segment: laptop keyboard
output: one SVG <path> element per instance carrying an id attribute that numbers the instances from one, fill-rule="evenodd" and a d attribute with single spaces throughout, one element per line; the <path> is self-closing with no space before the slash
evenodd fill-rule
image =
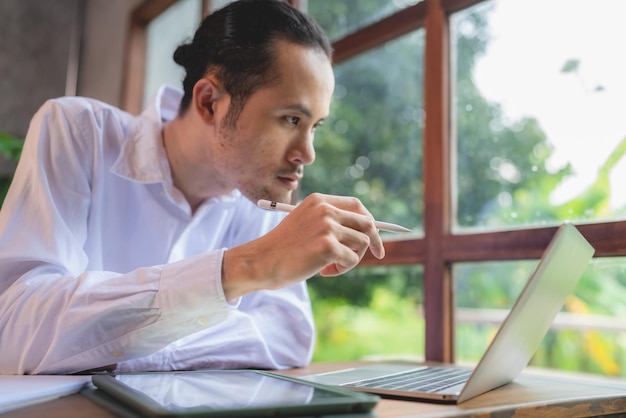
<path id="1" fill-rule="evenodd" d="M 410 371 L 403 373 L 363 380 L 349 384 L 349 386 L 356 387 L 406 391 L 411 392 L 420 392 L 433 393 L 465 382 L 473 371 L 466 369 L 435 367 L 430 367 L 425 369 Z"/>

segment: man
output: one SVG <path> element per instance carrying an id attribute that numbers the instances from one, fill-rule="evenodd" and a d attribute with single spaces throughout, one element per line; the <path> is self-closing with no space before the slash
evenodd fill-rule
<path id="1" fill-rule="evenodd" d="M 385 253 L 371 216 L 357 199 L 316 194 L 308 197 L 287 217 L 255 207 L 257 199 L 290 202 L 303 174 L 303 167 L 314 162 L 313 134 L 327 115 L 334 85 L 329 42 L 316 24 L 288 5 L 273 0 L 241 0 L 207 17 L 190 43 L 179 47 L 173 58 L 185 68 L 184 94 L 165 87 L 139 118 L 89 98 L 63 98 L 47 102 L 33 118 L 20 163 L 0 216 L 0 374 L 70 373 L 103 368 L 117 371 L 216 368 L 284 368 L 304 365 L 311 360 L 315 330 L 304 280 L 316 274 L 335 276 L 355 267 L 368 248 L 378 258 Z"/>

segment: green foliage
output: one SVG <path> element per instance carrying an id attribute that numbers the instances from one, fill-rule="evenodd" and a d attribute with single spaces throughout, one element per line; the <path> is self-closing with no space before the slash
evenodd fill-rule
<path id="1" fill-rule="evenodd" d="M 415 301 L 410 298 L 401 296 L 392 290 L 380 285 L 374 290 L 370 300 L 370 306 L 362 307 L 347 303 L 343 299 L 323 298 L 313 296 L 316 301 L 313 306 L 317 325 L 318 339 L 314 360 L 324 360 L 331 359 L 335 361 L 362 359 L 374 353 L 378 356 L 392 357 L 397 359 L 406 358 L 419 358 L 424 342 L 424 320 L 416 311 Z M 412 331 L 407 334 L 407 328 Z M 353 344 L 356 340 L 360 344 Z"/>
<path id="2" fill-rule="evenodd" d="M 23 140 L 2 132 L 0 132 L 0 154 L 7 159 L 18 160 L 21 154 Z"/>
<path id="3" fill-rule="evenodd" d="M 569 59 L 564 65 L 561 71 L 563 73 L 577 72 L 580 63 L 579 60 L 575 59 Z"/>
<path id="4" fill-rule="evenodd" d="M 23 144 L 23 140 L 2 132 L 0 132 L 0 155 L 7 159 L 17 161 L 20 157 Z M 7 176 L 0 176 L 0 206 L 1 206 L 12 180 L 12 175 Z"/>
<path id="5" fill-rule="evenodd" d="M 392 1 L 368 0 L 349 0 L 345 1 L 327 0 L 316 0 L 308 3 L 309 11 L 322 26 L 331 40 L 335 40 L 355 31 L 366 25 L 374 22 L 385 16 L 389 15 L 395 11 L 405 7 L 415 0 L 396 0 Z"/>

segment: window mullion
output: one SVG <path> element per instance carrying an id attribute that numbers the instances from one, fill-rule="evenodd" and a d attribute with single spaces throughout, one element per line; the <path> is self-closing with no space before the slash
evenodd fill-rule
<path id="1" fill-rule="evenodd" d="M 425 358 L 430 361 L 454 362 L 454 351 L 453 288 L 451 281 L 450 265 L 445 258 L 442 249 L 444 241 L 450 230 L 450 198 L 449 123 L 449 100 L 448 87 L 449 83 L 448 34 L 447 19 L 440 0 L 428 0 L 425 24 L 426 33 L 424 91 L 424 103 L 426 114 L 424 137 L 424 224 L 426 247 L 426 257 L 424 267 L 424 309 L 426 332 Z"/>

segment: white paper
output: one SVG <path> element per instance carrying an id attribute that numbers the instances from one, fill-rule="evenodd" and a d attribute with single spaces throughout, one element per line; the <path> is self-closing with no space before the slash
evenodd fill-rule
<path id="1" fill-rule="evenodd" d="M 0 375 L 0 413 L 41 402 L 76 393 L 91 383 L 91 376 L 87 375 L 81 376 L 51 375 Z"/>

